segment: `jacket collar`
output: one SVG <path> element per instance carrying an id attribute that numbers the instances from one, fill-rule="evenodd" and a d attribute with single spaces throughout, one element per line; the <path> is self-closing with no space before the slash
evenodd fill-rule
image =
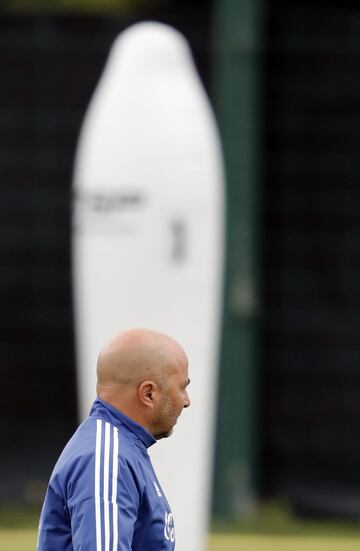
<path id="1" fill-rule="evenodd" d="M 156 438 L 142 426 L 127 416 L 119 410 L 108 403 L 98 398 L 97 397 L 91 409 L 90 415 L 95 415 L 100 412 L 108 418 L 110 422 L 117 426 L 121 424 L 123 425 L 132 433 L 148 448 L 156 442 Z"/>

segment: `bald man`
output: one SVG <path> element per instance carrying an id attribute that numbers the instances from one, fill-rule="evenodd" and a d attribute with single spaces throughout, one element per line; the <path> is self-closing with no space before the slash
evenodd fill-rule
<path id="1" fill-rule="evenodd" d="M 173 516 L 160 484 L 153 469 L 147 449 L 158 440 L 170 435 L 182 410 L 190 405 L 187 389 L 189 382 L 187 357 L 180 345 L 167 335 L 144 329 L 135 329 L 118 335 L 108 343 L 100 353 L 97 366 L 97 398 L 87 419 L 82 423 L 64 449 L 52 473 L 41 514 L 38 541 L 38 551 L 167 551 L 175 549 L 175 532 Z"/>

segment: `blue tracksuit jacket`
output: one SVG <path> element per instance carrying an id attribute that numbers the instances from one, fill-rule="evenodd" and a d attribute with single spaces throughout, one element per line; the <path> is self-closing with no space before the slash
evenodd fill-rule
<path id="1" fill-rule="evenodd" d="M 116 409 L 98 398 L 94 403 L 90 415 L 79 427 L 64 449 L 52 473 L 41 514 L 38 541 L 38 551 L 169 551 L 175 548 L 175 533 L 173 516 L 153 469 L 147 450 L 156 441 L 150 433 Z"/>

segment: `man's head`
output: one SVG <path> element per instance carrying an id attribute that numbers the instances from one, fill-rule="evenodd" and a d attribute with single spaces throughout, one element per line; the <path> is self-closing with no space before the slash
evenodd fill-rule
<path id="1" fill-rule="evenodd" d="M 190 402 L 187 392 L 187 386 L 190 382 L 188 376 L 188 362 L 186 354 L 179 344 L 167 335 L 146 329 L 134 329 L 117 335 L 104 347 L 99 356 L 97 367 L 97 393 L 100 398 L 106 401 L 143 426 L 158 439 L 169 436 L 183 408 L 189 406 Z"/>

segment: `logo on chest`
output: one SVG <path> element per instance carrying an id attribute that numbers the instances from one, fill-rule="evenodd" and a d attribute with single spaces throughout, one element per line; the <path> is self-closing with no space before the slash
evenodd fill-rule
<path id="1" fill-rule="evenodd" d="M 164 536 L 167 541 L 175 542 L 175 533 L 174 518 L 172 513 L 165 512 L 165 513 Z"/>

